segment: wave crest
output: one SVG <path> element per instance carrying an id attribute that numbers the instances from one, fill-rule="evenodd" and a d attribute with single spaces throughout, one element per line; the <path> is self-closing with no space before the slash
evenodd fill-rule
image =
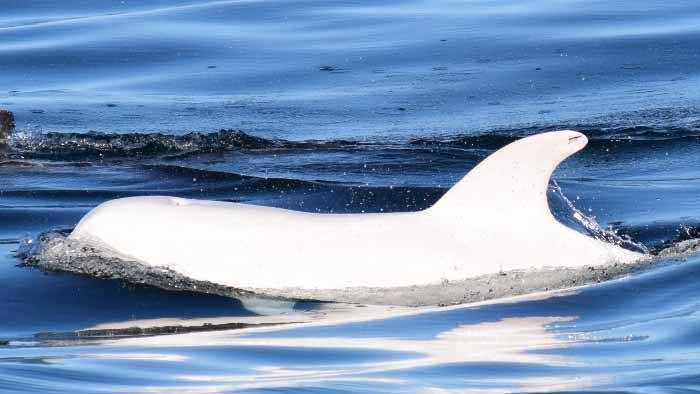
<path id="1" fill-rule="evenodd" d="M 26 156 L 44 158 L 58 158 L 62 159 L 80 157 L 133 157 L 155 155 L 186 153 L 203 153 L 228 151 L 238 149 L 256 149 L 276 147 L 281 142 L 250 135 L 238 130 L 222 130 L 208 134 L 195 132 L 182 135 L 155 133 L 143 134 L 139 133 L 113 134 L 91 132 L 87 133 L 19 133 L 12 135 L 9 141 L 11 149 Z"/>
<path id="2" fill-rule="evenodd" d="M 591 149 L 597 149 L 646 146 L 650 144 L 672 144 L 677 142 L 700 141 L 700 127 L 657 126 L 607 127 L 578 124 L 491 130 L 482 132 L 437 136 L 417 137 L 404 141 L 316 140 L 296 141 L 266 138 L 252 135 L 240 130 L 223 129 L 212 133 L 194 132 L 181 135 L 161 133 L 67 133 L 51 132 L 47 133 L 17 132 L 8 139 L 9 153 L 29 158 L 65 160 L 76 159 L 161 156 L 224 152 L 249 149 L 262 150 L 274 150 L 291 149 L 302 150 L 357 149 L 392 149 L 399 148 L 421 149 L 452 148 L 486 150 L 496 150 L 514 141 L 539 132 L 560 129 L 573 129 L 581 131 L 589 137 Z"/>

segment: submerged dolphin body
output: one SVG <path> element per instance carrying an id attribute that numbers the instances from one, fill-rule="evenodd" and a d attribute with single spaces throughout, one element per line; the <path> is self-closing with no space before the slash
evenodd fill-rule
<path id="1" fill-rule="evenodd" d="M 584 235 L 561 224 L 551 214 L 546 197 L 549 180 L 558 163 L 587 145 L 587 138 L 581 133 L 566 130 L 539 134 L 518 140 L 492 154 L 471 171 L 430 208 L 419 212 L 366 214 L 318 214 L 242 204 L 166 197 L 134 197 L 109 201 L 95 208 L 80 221 L 69 238 L 101 244 L 125 257 L 152 266 L 165 266 L 191 278 L 244 289 L 337 289 L 362 287 L 383 288 L 432 284 L 513 270 L 552 267 L 581 267 L 617 263 L 632 263 L 646 256 Z"/>

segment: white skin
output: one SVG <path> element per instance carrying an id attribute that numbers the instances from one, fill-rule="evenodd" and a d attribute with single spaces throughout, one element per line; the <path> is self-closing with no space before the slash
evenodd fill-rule
<path id="1" fill-rule="evenodd" d="M 587 137 L 575 131 L 566 130 L 539 134 L 516 141 L 494 153 L 472 170 L 432 207 L 420 212 L 370 214 L 318 214 L 242 204 L 164 197 L 137 197 L 114 200 L 102 204 L 86 215 L 71 234 L 71 238 L 99 244 L 124 256 L 152 266 L 165 266 L 192 278 L 240 288 L 281 289 L 285 288 L 332 289 L 351 287 L 392 287 L 438 283 L 444 280 L 457 280 L 516 269 L 593 266 L 615 262 L 630 263 L 646 256 L 583 235 L 557 222 L 549 210 L 546 194 L 549 177 L 560 162 L 586 145 Z"/>

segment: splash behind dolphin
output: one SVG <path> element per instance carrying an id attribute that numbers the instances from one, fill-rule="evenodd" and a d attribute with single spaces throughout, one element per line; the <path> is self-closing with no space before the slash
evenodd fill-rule
<path id="1" fill-rule="evenodd" d="M 146 265 L 167 267 L 191 278 L 244 289 L 305 289 L 314 290 L 368 287 L 385 288 L 433 284 L 507 271 L 549 267 L 578 267 L 638 261 L 646 256 L 586 236 L 559 223 L 550 212 L 546 196 L 549 180 L 558 163 L 587 145 L 587 138 L 581 133 L 565 130 L 534 135 L 509 144 L 485 159 L 452 188 L 431 208 L 418 212 L 365 214 L 318 214 L 242 204 L 166 197 L 134 197 L 109 201 L 95 208 L 80 221 L 69 238 L 98 244 Z"/>

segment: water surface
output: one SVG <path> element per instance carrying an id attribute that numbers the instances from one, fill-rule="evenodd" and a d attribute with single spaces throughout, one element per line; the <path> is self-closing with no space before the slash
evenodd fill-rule
<path id="1" fill-rule="evenodd" d="M 226 331 L 129 339 L 108 342 L 76 340 L 68 335 L 76 329 L 148 319 L 216 319 L 223 316 L 249 318 L 261 311 L 229 298 L 163 290 L 19 266 L 15 253 L 22 242 L 50 229 L 71 229 L 84 214 L 104 200 L 135 195 L 166 195 L 234 201 L 327 213 L 408 211 L 426 208 L 490 152 L 521 136 L 562 127 L 581 129 L 591 139 L 588 148 L 563 164 L 554 177 L 564 196 L 603 226 L 654 251 L 698 237 L 700 217 L 700 130 L 698 53 L 700 6 L 696 1 L 405 1 L 390 3 L 359 1 L 31 1 L 5 0 L 0 11 L 0 107 L 16 113 L 18 128 L 0 162 L 0 340 L 10 343 L 0 347 L 0 392 L 373 392 L 468 392 L 557 391 L 669 393 L 700 391 L 698 324 L 698 256 L 664 260 L 651 270 L 564 294 L 475 307 L 445 308 L 419 314 L 326 325 L 304 325 L 247 332 Z M 584 232 L 553 183 L 549 203 L 559 220 Z M 317 305 L 302 304 L 270 310 L 266 313 L 312 313 Z"/>

